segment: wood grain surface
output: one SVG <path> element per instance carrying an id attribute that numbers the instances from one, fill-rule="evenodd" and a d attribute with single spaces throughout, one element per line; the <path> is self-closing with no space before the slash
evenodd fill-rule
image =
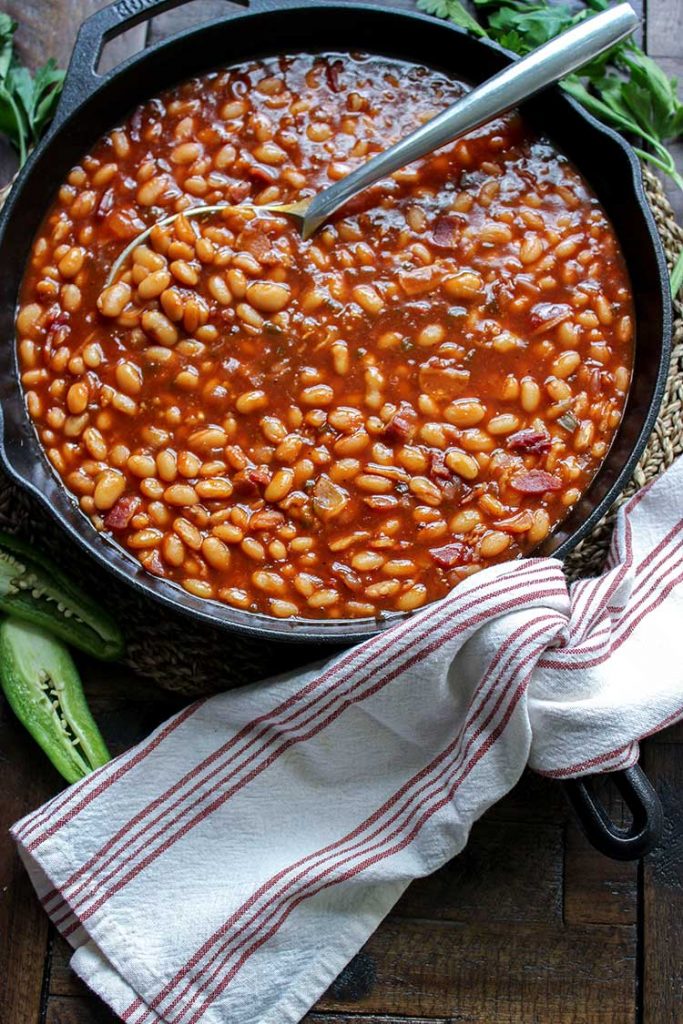
<path id="1" fill-rule="evenodd" d="M 391 914 L 306 1019 L 307 1024 L 681 1024 L 683 1020 L 683 726 L 655 738 L 645 747 L 645 764 L 662 797 L 667 821 L 662 847 L 640 865 L 613 863 L 591 849 L 569 815 L 560 786 L 530 774 L 474 827 L 467 850 L 438 873 L 413 884 Z M 0 721 L 0 1024 L 104 1024 L 116 1019 L 97 998 L 89 994 L 68 967 L 69 948 L 49 927 L 6 833 L 9 825 L 60 788 L 60 780 L 3 705 Z M 130 746 L 180 706 L 179 700 L 131 676 L 129 671 L 81 659 L 81 668 L 92 707 L 114 752 Z M 51 55 L 65 65 L 80 21 L 102 4 L 94 0 L 12 0 L 1 5 L 21 23 L 17 39 L 24 60 L 34 67 Z M 683 0 L 651 0 L 633 5 L 644 12 L 645 44 L 671 74 L 683 75 Z M 110 66 L 142 46 L 192 23 L 220 13 L 226 0 L 197 0 L 183 9 L 163 15 L 108 44 L 101 67 Z M 10 175 L 14 158 L 0 150 L 0 172 Z M 676 196 L 677 211 L 683 215 L 683 200 Z M 675 151 L 683 168 L 683 145 Z"/>

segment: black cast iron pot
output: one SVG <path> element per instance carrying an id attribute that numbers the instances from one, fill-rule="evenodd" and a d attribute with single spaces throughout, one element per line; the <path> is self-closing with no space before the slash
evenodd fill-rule
<path id="1" fill-rule="evenodd" d="M 305 0 L 253 0 L 246 9 L 226 0 L 225 16 L 156 44 L 101 77 L 96 71 L 103 44 L 134 25 L 186 0 L 120 0 L 89 18 L 80 29 L 54 124 L 19 175 L 0 217 L 0 327 L 7 343 L 0 349 L 1 457 L 7 473 L 46 504 L 68 535 L 105 569 L 151 597 L 215 625 L 264 638 L 341 643 L 362 639 L 393 623 L 395 615 L 382 620 L 281 620 L 204 601 L 144 571 L 139 563 L 106 536 L 99 535 L 52 470 L 27 414 L 19 379 L 13 328 L 17 297 L 30 245 L 59 183 L 97 139 L 145 99 L 193 75 L 258 56 L 284 52 L 364 50 L 429 65 L 473 84 L 491 76 L 512 59 L 502 48 L 471 37 L 451 25 L 411 11 L 351 2 L 316 3 Z M 596 525 L 629 480 L 653 427 L 661 400 L 669 361 L 671 313 L 666 264 L 643 190 L 637 158 L 617 135 L 593 119 L 556 88 L 525 104 L 524 114 L 536 128 L 551 137 L 589 181 L 613 222 L 630 271 L 636 309 L 637 333 L 634 378 L 621 427 L 606 460 L 587 492 L 538 553 L 563 557 Z M 583 785 L 573 786 L 573 800 L 598 846 L 616 856 L 637 856 L 651 842 L 657 823 L 656 797 L 633 768 L 619 777 L 634 814 L 633 827 L 622 833 L 608 822 Z"/>

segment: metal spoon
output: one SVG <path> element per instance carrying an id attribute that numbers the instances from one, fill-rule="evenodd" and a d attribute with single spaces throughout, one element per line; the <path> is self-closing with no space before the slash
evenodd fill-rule
<path id="1" fill-rule="evenodd" d="M 451 142 L 462 135 L 499 116 L 582 66 L 632 33 L 638 25 L 638 18 L 628 2 L 617 6 L 585 20 L 507 67 L 463 96 L 458 101 L 388 149 L 378 154 L 343 178 L 314 196 L 291 204 L 197 206 L 183 212 L 185 217 L 194 217 L 227 210 L 251 210 L 255 213 L 288 215 L 298 224 L 303 238 L 307 239 L 337 210 L 358 193 L 397 170 Z M 128 256 L 152 231 L 151 227 L 135 238 L 112 265 L 107 284 L 113 281 Z M 179 214 L 173 214 L 159 221 L 159 225 L 170 224 Z"/>

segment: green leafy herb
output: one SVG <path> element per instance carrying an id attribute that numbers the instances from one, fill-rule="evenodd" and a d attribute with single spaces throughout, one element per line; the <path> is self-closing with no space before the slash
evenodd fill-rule
<path id="1" fill-rule="evenodd" d="M 568 76 L 561 83 L 568 93 L 600 120 L 630 137 L 636 144 L 634 148 L 639 157 L 665 173 L 683 192 L 683 180 L 666 145 L 683 134 L 683 104 L 678 96 L 678 82 L 667 75 L 632 39 L 626 39 L 589 63 L 578 73 Z M 610 6 L 608 0 L 587 0 L 579 10 L 564 3 L 550 3 L 545 0 L 473 0 L 485 19 L 485 35 L 517 54 L 524 55 L 593 14 Z M 482 36 L 482 26 L 477 22 L 474 30 L 470 23 L 473 19 L 458 0 L 418 0 L 418 6 Z M 683 285 L 683 251 L 671 273 L 671 292 L 675 297 Z"/>
<path id="2" fill-rule="evenodd" d="M 468 12 L 458 0 L 418 0 L 417 7 L 426 13 L 449 20 L 478 36 L 483 37 L 487 34 L 472 15 Z"/>
<path id="3" fill-rule="evenodd" d="M 502 2 L 500 8 L 491 12 L 488 18 L 489 34 L 504 46 L 522 55 L 543 44 L 573 25 L 581 16 L 575 18 L 569 7 L 563 4 L 549 6 L 545 3 L 506 3 Z M 479 2 L 478 6 L 485 6 Z"/>
<path id="4" fill-rule="evenodd" d="M 20 64 L 14 51 L 13 40 L 17 25 L 6 13 L 0 13 L 0 132 L 6 135 L 18 151 L 20 166 L 24 163 L 32 146 L 36 143 L 54 115 L 61 91 L 65 72 L 58 69 L 54 60 L 50 60 L 32 76 L 29 70 Z"/>

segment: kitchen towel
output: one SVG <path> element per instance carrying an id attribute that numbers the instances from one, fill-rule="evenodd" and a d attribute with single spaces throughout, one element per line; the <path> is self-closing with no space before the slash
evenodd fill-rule
<path id="1" fill-rule="evenodd" d="M 639 739 L 683 717 L 683 668 L 680 651 L 683 599 L 683 460 L 621 508 L 605 574 L 568 585 L 558 560 L 532 559 L 494 566 L 462 582 L 448 597 L 324 664 L 190 705 L 141 744 L 62 793 L 14 826 L 13 835 L 44 907 L 74 948 L 72 967 L 128 1024 L 282 1024 L 299 1020 L 361 946 L 414 878 L 434 871 L 464 848 L 472 822 L 513 787 L 527 764 L 543 774 L 563 778 L 624 767 L 637 761 Z"/>

